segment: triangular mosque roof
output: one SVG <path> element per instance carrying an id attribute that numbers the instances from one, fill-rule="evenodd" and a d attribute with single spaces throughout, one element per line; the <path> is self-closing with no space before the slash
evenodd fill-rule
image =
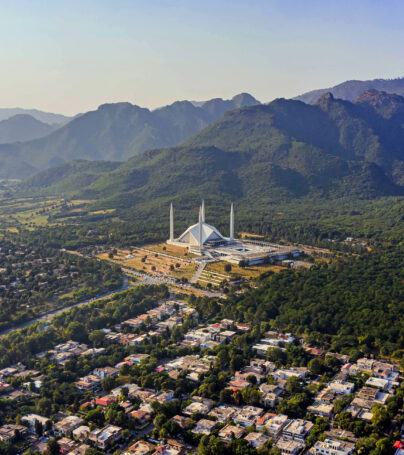
<path id="1" fill-rule="evenodd" d="M 177 240 L 177 241 L 189 244 L 195 245 L 199 245 L 199 223 L 196 223 L 188 228 Z M 215 240 L 221 240 L 225 239 L 216 228 L 204 222 L 201 223 L 202 229 L 202 245 L 208 241 Z"/>

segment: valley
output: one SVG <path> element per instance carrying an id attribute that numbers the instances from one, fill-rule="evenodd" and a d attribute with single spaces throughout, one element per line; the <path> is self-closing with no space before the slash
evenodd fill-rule
<path id="1" fill-rule="evenodd" d="M 125 161 L 75 160 L 56 165 L 26 178 L 2 180 L 0 190 L 0 402 L 0 435 L 15 431 L 11 443 L 0 442 L 0 450 L 46 450 L 49 445 L 86 455 L 102 453 L 136 454 L 145 443 L 152 454 L 163 449 L 181 455 L 188 452 L 200 454 L 290 455 L 286 450 L 317 455 L 323 446 L 344 442 L 345 454 L 390 455 L 375 448 L 383 444 L 389 448 L 404 418 L 401 411 L 403 396 L 403 239 L 404 225 L 403 158 L 401 150 L 404 98 L 366 91 L 356 102 L 340 101 L 327 93 L 313 107 L 297 101 L 278 99 L 268 105 L 254 105 L 232 110 L 191 137 L 172 147 L 145 151 Z M 307 432 L 297 440 L 287 438 L 294 427 Z M 78 428 L 85 436 L 73 436 Z"/>

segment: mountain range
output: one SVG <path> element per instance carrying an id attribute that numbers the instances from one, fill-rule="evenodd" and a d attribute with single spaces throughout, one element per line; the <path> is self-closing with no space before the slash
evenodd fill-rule
<path id="1" fill-rule="evenodd" d="M 42 122 L 30 115 L 26 114 L 18 114 L 6 119 L 0 121 L 0 144 L 25 141 L 36 139 L 46 136 L 59 127 L 59 124 L 50 124 Z"/>
<path id="2" fill-rule="evenodd" d="M 329 92 L 336 98 L 350 101 L 354 101 L 362 93 L 367 90 L 373 89 L 379 91 L 384 91 L 388 93 L 393 93 L 404 96 L 404 78 L 398 78 L 394 79 L 376 79 L 364 81 L 358 80 L 349 80 L 330 88 L 313 90 L 298 96 L 293 99 L 299 100 L 309 104 L 314 104 L 322 94 Z"/>
<path id="3" fill-rule="evenodd" d="M 275 201 L 308 199 L 329 200 L 344 197 L 371 199 L 379 196 L 404 195 L 404 98 L 370 90 L 360 95 L 354 103 L 334 98 L 331 93 L 326 93 L 313 105 L 294 100 L 278 99 L 268 104 L 239 108 L 228 112 L 221 118 L 175 147 L 147 151 L 122 163 L 72 162 L 45 171 L 27 179 L 20 188 L 30 194 L 74 194 L 87 199 L 99 200 L 102 207 L 122 210 L 123 216 L 132 216 L 129 207 L 159 206 L 173 199 L 181 202 L 182 207 L 192 207 L 193 202 L 204 197 L 220 206 L 233 200 L 245 207 L 264 208 Z"/>
<path id="4" fill-rule="evenodd" d="M 5 120 L 16 115 L 20 115 L 21 114 L 25 115 L 29 115 L 40 121 L 51 125 L 56 124 L 62 125 L 72 119 L 70 117 L 60 114 L 51 113 L 35 109 L 13 108 L 0 108 L 0 121 Z"/>
<path id="5" fill-rule="evenodd" d="M 206 102 L 198 108 L 188 101 L 180 101 L 153 111 L 128 103 L 103 104 L 95 111 L 90 111 L 75 118 L 65 125 L 45 137 L 27 142 L 0 145 L 0 178 L 22 178 L 43 169 L 76 159 L 101 160 L 113 160 L 122 161 L 150 149 L 173 146 L 194 134 L 222 116 L 226 111 L 244 106 L 257 105 L 258 101 L 249 94 L 244 93 L 236 96 L 231 100 L 214 99 Z"/>

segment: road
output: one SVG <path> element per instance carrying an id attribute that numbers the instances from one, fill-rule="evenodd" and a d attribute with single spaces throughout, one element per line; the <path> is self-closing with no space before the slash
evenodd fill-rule
<path id="1" fill-rule="evenodd" d="M 118 290 L 112 291 L 99 296 L 64 307 L 45 314 L 33 319 L 14 326 L 10 328 L 0 331 L 0 336 L 4 336 L 12 331 L 24 328 L 41 321 L 44 321 L 73 308 L 85 305 L 99 299 L 108 297 L 132 287 L 143 285 L 155 285 L 164 284 L 187 290 L 192 290 L 197 292 L 201 292 L 208 297 L 215 297 L 226 298 L 225 294 L 209 290 L 196 288 L 188 284 L 176 283 L 174 278 L 167 276 L 159 276 L 140 273 L 132 269 L 121 267 L 121 269 L 124 274 L 124 281 L 122 287 Z M 129 277 L 125 274 L 134 275 L 140 279 L 133 284 L 129 284 Z"/>
<path id="2" fill-rule="evenodd" d="M 82 306 L 92 302 L 96 300 L 114 295 L 114 294 L 125 290 L 134 286 L 129 284 L 129 279 L 125 274 L 123 285 L 119 290 L 115 290 L 96 297 L 67 306 L 47 313 L 29 321 L 19 324 L 7 329 L 0 331 L 0 337 L 7 334 L 14 330 L 21 329 L 29 326 L 37 322 L 43 321 L 50 318 L 76 307 Z"/>

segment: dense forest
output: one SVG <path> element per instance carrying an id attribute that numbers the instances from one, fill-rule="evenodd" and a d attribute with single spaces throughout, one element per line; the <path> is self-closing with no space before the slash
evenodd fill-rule
<path id="1" fill-rule="evenodd" d="M 221 308 L 220 315 L 242 321 L 258 324 L 269 320 L 272 326 L 306 336 L 311 343 L 327 347 L 332 350 L 349 353 L 353 357 L 362 354 L 376 354 L 384 356 L 402 357 L 404 342 L 403 324 L 404 320 L 404 248 L 396 249 L 381 249 L 348 258 L 337 259 L 329 265 L 325 264 L 315 266 L 309 270 L 289 270 L 263 278 L 259 287 L 239 296 L 235 295 L 227 300 Z M 199 307 L 203 314 L 214 316 L 219 309 L 216 305 L 204 302 Z"/>

